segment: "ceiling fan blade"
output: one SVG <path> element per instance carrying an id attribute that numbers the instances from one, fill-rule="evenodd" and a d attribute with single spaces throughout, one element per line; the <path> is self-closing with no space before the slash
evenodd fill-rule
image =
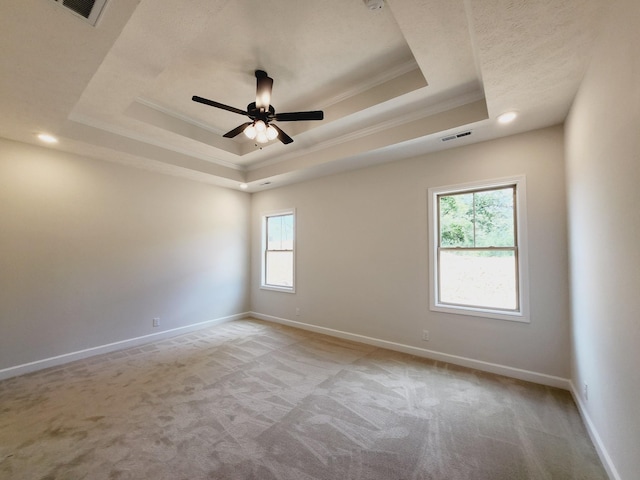
<path id="1" fill-rule="evenodd" d="M 299 112 L 277 113 L 274 118 L 274 119 L 278 121 L 296 121 L 319 120 L 323 120 L 324 116 L 323 111 L 305 111 L 303 112 Z"/>
<path id="2" fill-rule="evenodd" d="M 278 139 L 284 144 L 289 144 L 293 142 L 293 139 L 283 131 L 276 125 L 274 124 L 270 124 L 278 133 Z"/>
<path id="3" fill-rule="evenodd" d="M 256 79 L 256 108 L 263 109 L 268 112 L 270 103 L 273 84 L 273 78 L 268 77 L 267 73 L 261 70 L 257 70 L 255 73 Z"/>
<path id="4" fill-rule="evenodd" d="M 248 112 L 217 102 L 201 97 L 197 96 L 193 96 L 192 99 L 193 101 L 218 108 L 242 115 L 248 116 Z"/>
<path id="5" fill-rule="evenodd" d="M 248 122 L 239 126 L 224 134 L 223 137 L 229 138 L 233 138 L 235 137 L 244 131 L 247 127 L 253 123 L 254 122 Z"/>

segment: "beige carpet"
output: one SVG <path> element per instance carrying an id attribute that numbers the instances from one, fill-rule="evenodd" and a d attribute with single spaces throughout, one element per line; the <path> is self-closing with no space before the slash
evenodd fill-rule
<path id="1" fill-rule="evenodd" d="M 259 321 L 243 320 L 141 347 L 113 353 L 0 382 L 0 478 L 37 480 L 116 479 L 190 480 L 205 479 L 306 480 L 327 479 L 477 479 L 603 479 L 607 478 L 568 392 L 418 358 Z"/>

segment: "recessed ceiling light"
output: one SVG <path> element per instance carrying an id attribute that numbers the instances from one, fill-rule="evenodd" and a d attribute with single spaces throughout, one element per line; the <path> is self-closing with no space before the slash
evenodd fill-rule
<path id="1" fill-rule="evenodd" d="M 37 136 L 40 141 L 51 144 L 58 143 L 58 139 L 51 135 L 42 133 Z"/>
<path id="2" fill-rule="evenodd" d="M 517 113 L 512 111 L 513 112 L 507 112 L 502 114 L 497 118 L 498 122 L 502 124 L 506 124 L 511 122 L 517 117 Z"/>
<path id="3" fill-rule="evenodd" d="M 248 184 L 244 183 L 242 183 L 238 186 L 242 189 L 245 190 L 248 188 Z"/>

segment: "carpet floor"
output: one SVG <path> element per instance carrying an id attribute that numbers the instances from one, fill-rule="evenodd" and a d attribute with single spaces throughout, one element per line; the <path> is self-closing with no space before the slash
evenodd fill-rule
<path id="1" fill-rule="evenodd" d="M 375 480 L 471 479 L 475 480 L 560 479 L 594 480 L 607 478 L 569 392 L 277 325 L 246 319 L 139 347 L 102 355 L 0 382 L 0 479 L 21 480 L 133 479 L 174 480 L 222 479 L 289 480 L 350 479 Z"/>

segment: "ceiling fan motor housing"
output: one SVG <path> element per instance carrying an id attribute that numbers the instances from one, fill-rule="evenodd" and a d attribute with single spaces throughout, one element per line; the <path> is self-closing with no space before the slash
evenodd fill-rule
<path id="1" fill-rule="evenodd" d="M 247 105 L 247 112 L 249 117 L 254 120 L 261 120 L 267 123 L 275 117 L 275 109 L 271 104 L 266 112 L 264 110 L 257 107 L 255 101 Z"/>

